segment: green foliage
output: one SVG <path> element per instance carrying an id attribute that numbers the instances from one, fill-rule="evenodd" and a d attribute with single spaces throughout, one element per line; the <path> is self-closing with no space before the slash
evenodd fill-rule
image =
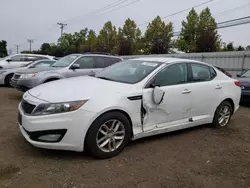
<path id="1" fill-rule="evenodd" d="M 5 40 L 1 40 L 3 41 L 0 41 L 0 57 L 4 57 L 8 55 L 7 50 L 7 42 Z"/>
<path id="2" fill-rule="evenodd" d="M 146 52 L 152 54 L 163 54 L 168 53 L 171 46 L 171 39 L 173 35 L 173 26 L 171 22 L 167 24 L 163 21 L 161 19 L 158 15 L 148 26 L 146 31 L 144 41 L 146 45 Z"/>
<path id="3" fill-rule="evenodd" d="M 97 51 L 104 52 L 111 52 L 114 48 L 116 46 L 116 42 L 117 34 L 115 26 L 113 26 L 111 21 L 109 21 L 105 23 L 102 29 L 101 29 L 97 38 L 97 47 L 96 45 Z"/>
<path id="4" fill-rule="evenodd" d="M 187 17 L 187 22 L 183 21 L 182 24 L 182 28 L 181 33 L 176 43 L 177 48 L 182 51 L 189 53 L 190 52 L 212 52 L 219 51 L 221 43 L 221 40 L 219 34 L 217 33 L 215 20 L 212 16 L 209 8 L 206 8 L 198 15 L 196 11 L 193 9 L 190 11 Z"/>
<path id="5" fill-rule="evenodd" d="M 197 13 L 193 8 L 189 13 L 187 17 L 187 21 L 186 22 L 184 21 L 182 22 L 182 26 L 181 33 L 177 41 L 176 42 L 176 46 L 180 51 L 189 52 L 196 52 L 196 48 L 197 32 L 199 17 Z"/>
<path id="6" fill-rule="evenodd" d="M 141 49 L 141 32 L 139 28 L 137 28 L 135 21 L 128 18 L 125 22 L 123 26 L 123 28 L 119 28 L 118 34 L 117 39 L 118 37 L 118 47 L 117 45 L 118 53 L 121 55 L 125 55 L 138 54 Z"/>

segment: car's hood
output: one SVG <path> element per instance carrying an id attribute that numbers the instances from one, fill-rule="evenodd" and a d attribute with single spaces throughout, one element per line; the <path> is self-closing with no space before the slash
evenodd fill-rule
<path id="1" fill-rule="evenodd" d="M 93 77 L 87 76 L 83 76 L 79 77 L 75 77 L 67 79 L 64 79 L 43 84 L 36 87 L 28 91 L 30 95 L 39 99 L 50 102 L 54 103 L 59 102 L 82 100 L 90 99 L 90 98 L 107 96 L 113 93 L 124 93 L 129 91 L 132 85 L 128 84 L 125 84 L 117 82 L 109 81 Z"/>
<path id="2" fill-rule="evenodd" d="M 7 72 L 15 72 L 20 70 L 20 71 L 28 68 L 26 67 L 18 67 L 20 68 L 15 68 L 1 69 Z"/>
<path id="3" fill-rule="evenodd" d="M 38 68 L 33 68 L 21 70 L 16 73 L 23 74 L 25 74 L 37 72 L 41 72 L 53 70 L 57 69 L 59 68 L 49 67 L 42 67 Z"/>

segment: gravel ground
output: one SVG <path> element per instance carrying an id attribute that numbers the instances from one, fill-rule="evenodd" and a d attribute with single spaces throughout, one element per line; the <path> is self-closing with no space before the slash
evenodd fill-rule
<path id="1" fill-rule="evenodd" d="M 132 143 L 118 156 L 114 158 L 106 160 L 96 160 L 83 153 L 37 149 L 26 142 L 20 133 L 17 124 L 17 106 L 21 98 L 22 94 L 10 88 L 0 87 L 0 187 L 47 188 L 107 188 L 131 188 L 135 187 L 140 188 L 163 188 L 167 187 L 180 188 L 188 187 L 193 188 L 199 187 L 216 188 L 229 188 L 250 187 L 250 107 L 241 107 L 239 111 L 233 117 L 229 126 L 224 129 L 215 129 L 208 126 L 208 125 L 186 130 L 139 140 Z"/>

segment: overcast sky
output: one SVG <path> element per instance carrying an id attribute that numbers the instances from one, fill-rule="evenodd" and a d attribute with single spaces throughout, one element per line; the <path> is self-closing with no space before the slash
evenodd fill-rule
<path id="1" fill-rule="evenodd" d="M 43 42 L 47 42 L 51 43 L 56 42 L 60 34 L 60 30 L 56 23 L 66 21 L 67 25 L 64 32 L 74 32 L 86 27 L 94 29 L 97 33 L 106 21 L 110 21 L 117 26 L 122 26 L 126 18 L 130 18 L 136 21 L 138 25 L 147 21 L 150 21 L 158 15 L 162 17 L 190 7 L 197 4 L 207 1 L 208 0 L 140 0 L 130 5 L 115 11 L 104 14 L 100 13 L 89 16 L 85 15 L 93 11 L 104 7 L 118 0 L 30 0 L 0 0 L 1 7 L 0 16 L 0 22 L 1 26 L 0 33 L 0 40 L 6 40 L 8 43 L 8 49 L 12 49 L 12 53 L 15 53 L 15 44 L 20 44 L 20 50 L 27 50 L 29 47 L 27 42 L 27 38 L 35 39 L 34 43 L 32 46 L 33 49 L 38 49 Z M 229 12 L 221 15 L 215 16 L 217 23 L 220 22 L 250 15 L 250 0 L 216 0 L 195 9 L 199 12 L 208 5 L 214 15 L 239 6 L 248 4 L 249 5 L 235 11 Z M 221 34 L 223 41 L 228 42 L 233 41 L 235 45 L 250 45 L 250 24 L 240 26 L 222 29 L 218 31 Z M 168 22 L 170 21 L 174 23 L 174 31 L 180 31 L 181 22 L 186 16 L 189 11 L 164 19 L 164 21 Z M 120 6 L 121 6 L 137 0 L 129 0 Z M 146 25 L 144 25 L 139 28 L 145 31 Z M 119 6 L 106 10 L 105 13 L 118 7 Z"/>

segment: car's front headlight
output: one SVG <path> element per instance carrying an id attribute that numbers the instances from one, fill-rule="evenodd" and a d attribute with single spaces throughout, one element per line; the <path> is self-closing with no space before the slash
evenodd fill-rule
<path id="1" fill-rule="evenodd" d="M 32 114 L 32 115 L 37 116 L 42 115 L 46 115 L 53 114 L 62 113 L 74 111 L 78 109 L 84 104 L 88 101 L 86 100 L 83 100 L 79 101 L 68 102 L 58 103 L 45 103 L 38 105 L 38 106 Z"/>
<path id="2" fill-rule="evenodd" d="M 36 76 L 38 73 L 31 73 L 29 74 L 21 74 L 20 78 L 25 79 L 31 78 Z"/>
<path id="3" fill-rule="evenodd" d="M 0 69 L 0 74 L 2 74 L 6 72 L 6 71 L 1 70 L 3 71 L 1 71 Z"/>

